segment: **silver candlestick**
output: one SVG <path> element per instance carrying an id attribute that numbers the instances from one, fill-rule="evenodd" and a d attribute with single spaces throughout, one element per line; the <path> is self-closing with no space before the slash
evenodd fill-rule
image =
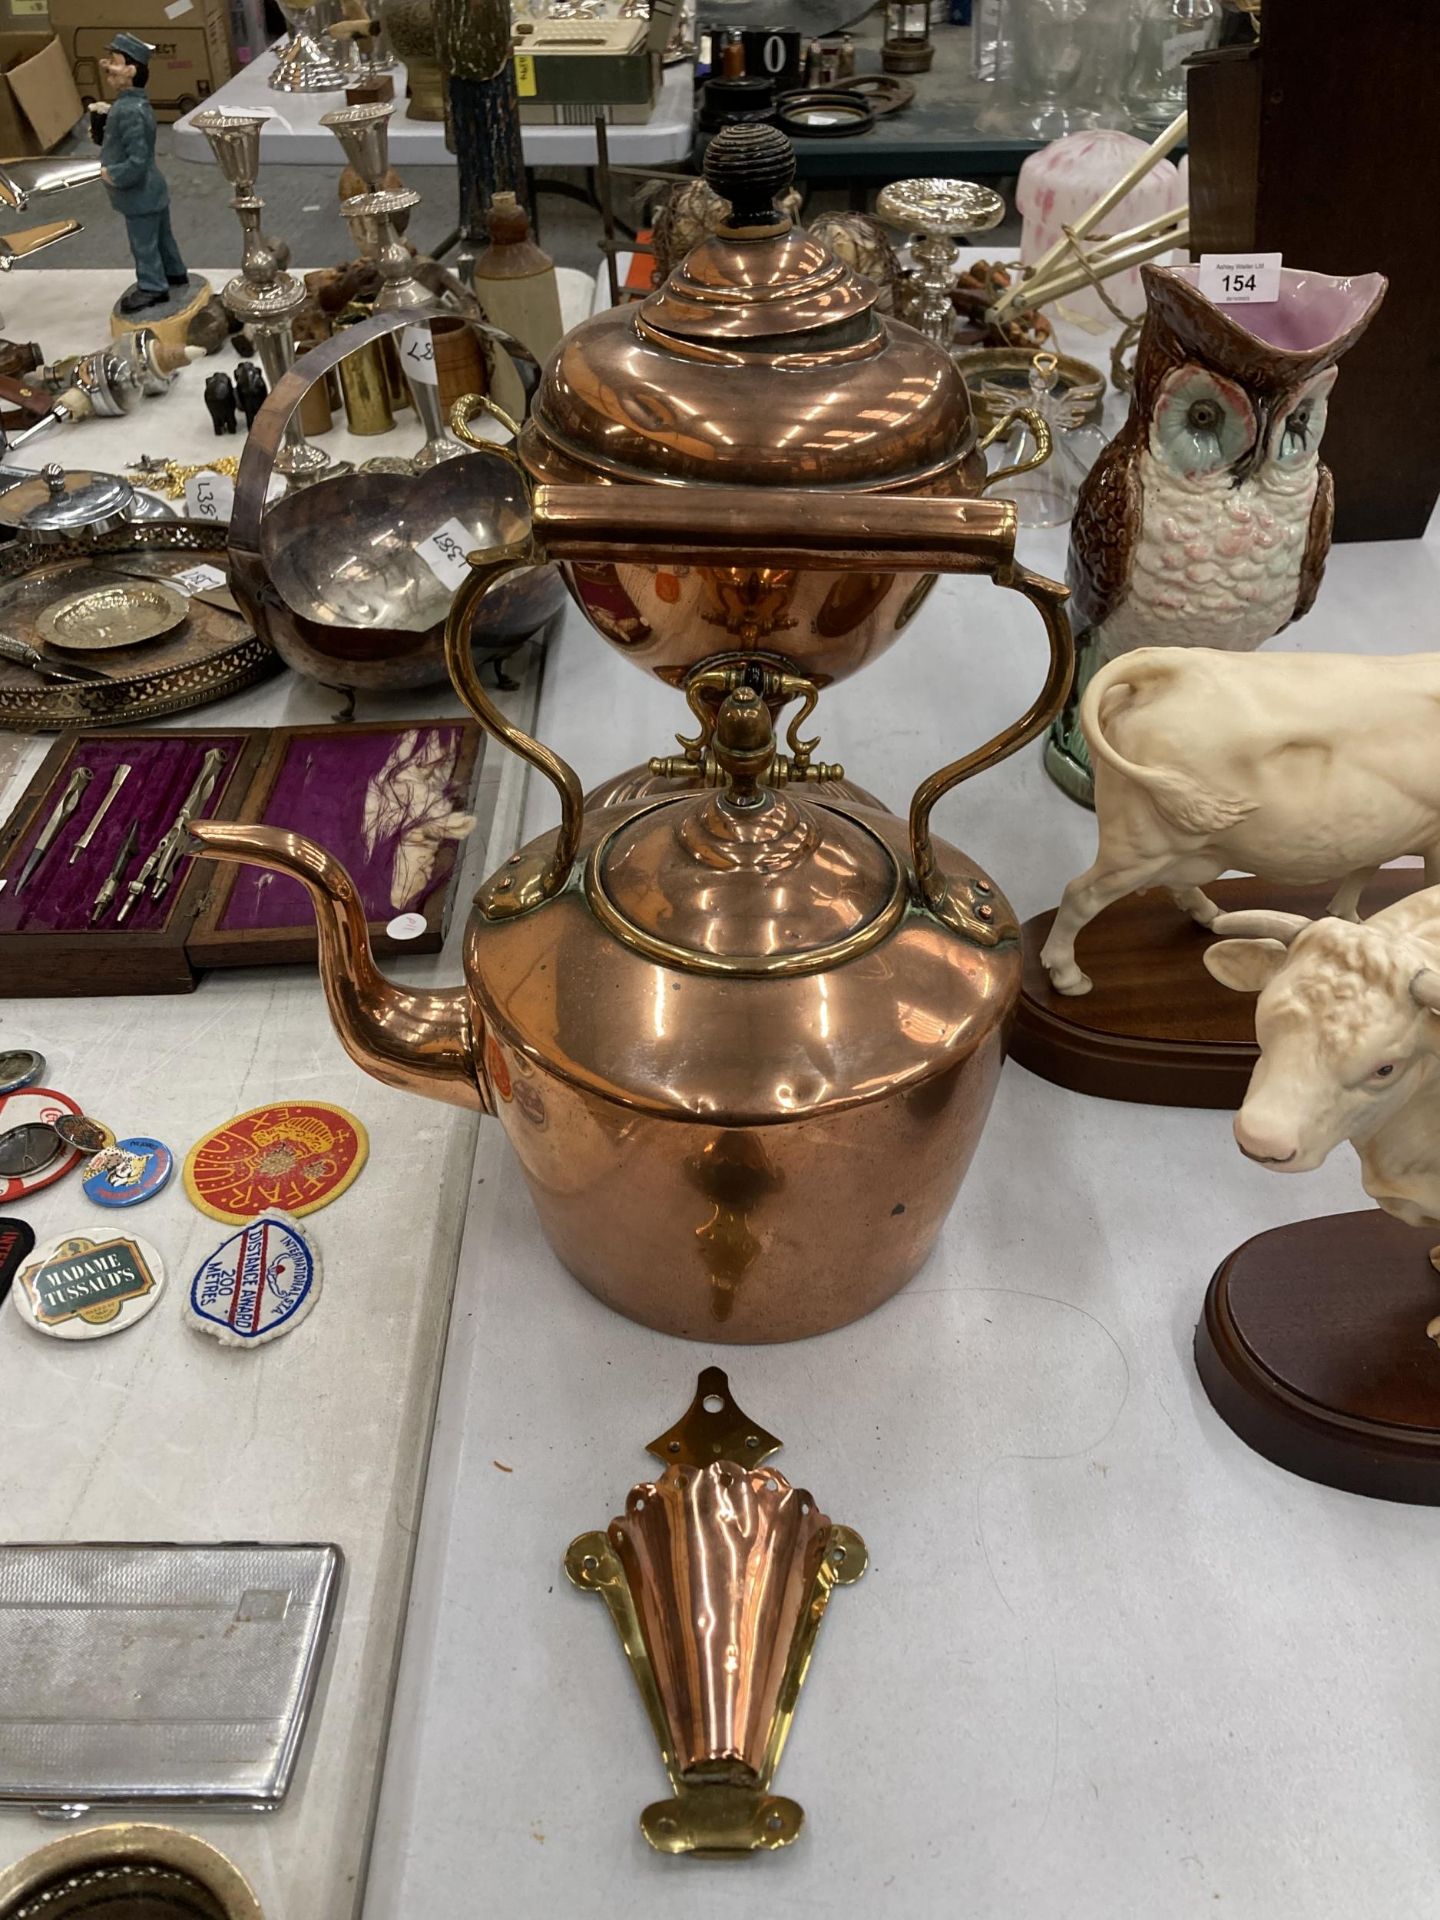
<path id="1" fill-rule="evenodd" d="M 391 101 L 350 105 L 322 114 L 319 122 L 335 134 L 350 166 L 364 183 L 366 196 L 380 191 L 389 168 L 388 143 L 388 124 L 395 110 L 395 102 Z"/>
<path id="2" fill-rule="evenodd" d="M 341 203 L 341 210 L 349 225 L 361 258 L 374 262 L 382 278 L 382 289 L 375 303 L 375 312 L 409 312 L 430 314 L 436 304 L 433 294 L 416 278 L 414 257 L 395 230 L 395 217 L 419 205 L 420 195 L 412 190 L 381 191 L 351 197 Z M 435 381 L 413 376 L 406 367 L 403 345 L 401 363 L 418 417 L 426 432 L 425 443 L 411 461 L 417 471 L 466 455 L 467 449 L 448 436 L 438 386 Z"/>
<path id="3" fill-rule="evenodd" d="M 293 323 L 307 296 L 303 283 L 282 268 L 278 247 L 261 231 L 260 218 L 265 203 L 254 192 L 258 172 L 260 134 L 267 116 L 210 107 L 194 116 L 193 124 L 203 132 L 227 181 L 236 189 L 231 204 L 240 221 L 244 237 L 241 272 L 222 289 L 221 298 L 226 309 L 252 336 L 271 392 L 295 362 Z M 299 409 L 291 412 L 273 463 L 275 471 L 301 485 L 338 469 L 324 451 L 308 442 L 299 423 Z"/>

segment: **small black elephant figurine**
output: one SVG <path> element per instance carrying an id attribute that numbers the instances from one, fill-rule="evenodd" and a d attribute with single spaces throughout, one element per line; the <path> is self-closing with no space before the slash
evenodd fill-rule
<path id="1" fill-rule="evenodd" d="M 205 404 L 210 415 L 216 436 L 237 431 L 237 399 L 235 386 L 226 372 L 212 373 L 206 380 L 204 390 Z"/>
<path id="2" fill-rule="evenodd" d="M 268 390 L 265 379 L 259 367 L 247 362 L 237 368 L 234 378 L 234 388 L 246 420 L 247 430 L 253 426 L 255 417 L 268 394 Z"/>

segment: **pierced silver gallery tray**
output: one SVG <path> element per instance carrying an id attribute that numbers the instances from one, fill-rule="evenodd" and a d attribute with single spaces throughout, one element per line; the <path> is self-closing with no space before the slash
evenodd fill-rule
<path id="1" fill-rule="evenodd" d="M 258 1811 L 278 1808 L 289 1786 L 315 1692 L 344 1560 L 335 1545 L 94 1544 L 0 1546 L 0 1804 L 22 1804 L 53 1815 L 101 1806 L 179 1803 Z"/>

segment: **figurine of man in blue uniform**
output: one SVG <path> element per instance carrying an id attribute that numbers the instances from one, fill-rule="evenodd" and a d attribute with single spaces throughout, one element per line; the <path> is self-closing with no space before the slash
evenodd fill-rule
<path id="1" fill-rule="evenodd" d="M 153 47 L 138 36 L 124 31 L 115 34 L 99 64 L 113 98 L 105 117 L 101 142 L 102 178 L 114 207 L 124 217 L 138 282 L 119 300 L 119 311 L 129 315 L 170 300 L 174 289 L 188 286 L 188 273 L 171 231 L 168 186 L 155 163 L 156 121 L 145 91 Z"/>

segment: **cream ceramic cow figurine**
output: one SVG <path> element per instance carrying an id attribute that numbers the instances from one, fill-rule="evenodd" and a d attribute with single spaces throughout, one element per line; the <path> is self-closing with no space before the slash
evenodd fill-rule
<path id="1" fill-rule="evenodd" d="M 1354 920 L 1363 886 L 1377 867 L 1406 854 L 1424 855 L 1426 883 L 1440 883 L 1440 654 L 1369 657 L 1345 654 L 1251 653 L 1164 647 L 1130 651 L 1095 674 L 1081 704 L 1081 721 L 1092 759 L 1099 840 L 1095 863 L 1067 885 L 1041 958 L 1057 991 L 1078 996 L 1092 987 L 1075 959 L 1075 937 L 1106 905 L 1138 889 L 1162 886 L 1204 927 L 1220 911 L 1201 888 L 1236 868 L 1279 884 L 1337 883 L 1331 913 Z"/>
<path id="2" fill-rule="evenodd" d="M 1224 937 L 1205 950 L 1204 963 L 1217 980 L 1238 991 L 1259 993 L 1254 1023 L 1260 1055 L 1233 1126 L 1241 1152 L 1274 1171 L 1289 1173 L 1317 1169 L 1340 1142 L 1348 1139 L 1359 1154 L 1364 1190 L 1386 1211 L 1410 1226 L 1440 1226 L 1440 889 L 1432 886 L 1374 914 L 1363 923 L 1266 911 L 1220 914 L 1211 929 Z M 1440 1314 L 1426 1330 L 1440 1342 Z M 1440 1270 L 1439 1245 L 1430 1251 L 1431 1264 Z"/>

